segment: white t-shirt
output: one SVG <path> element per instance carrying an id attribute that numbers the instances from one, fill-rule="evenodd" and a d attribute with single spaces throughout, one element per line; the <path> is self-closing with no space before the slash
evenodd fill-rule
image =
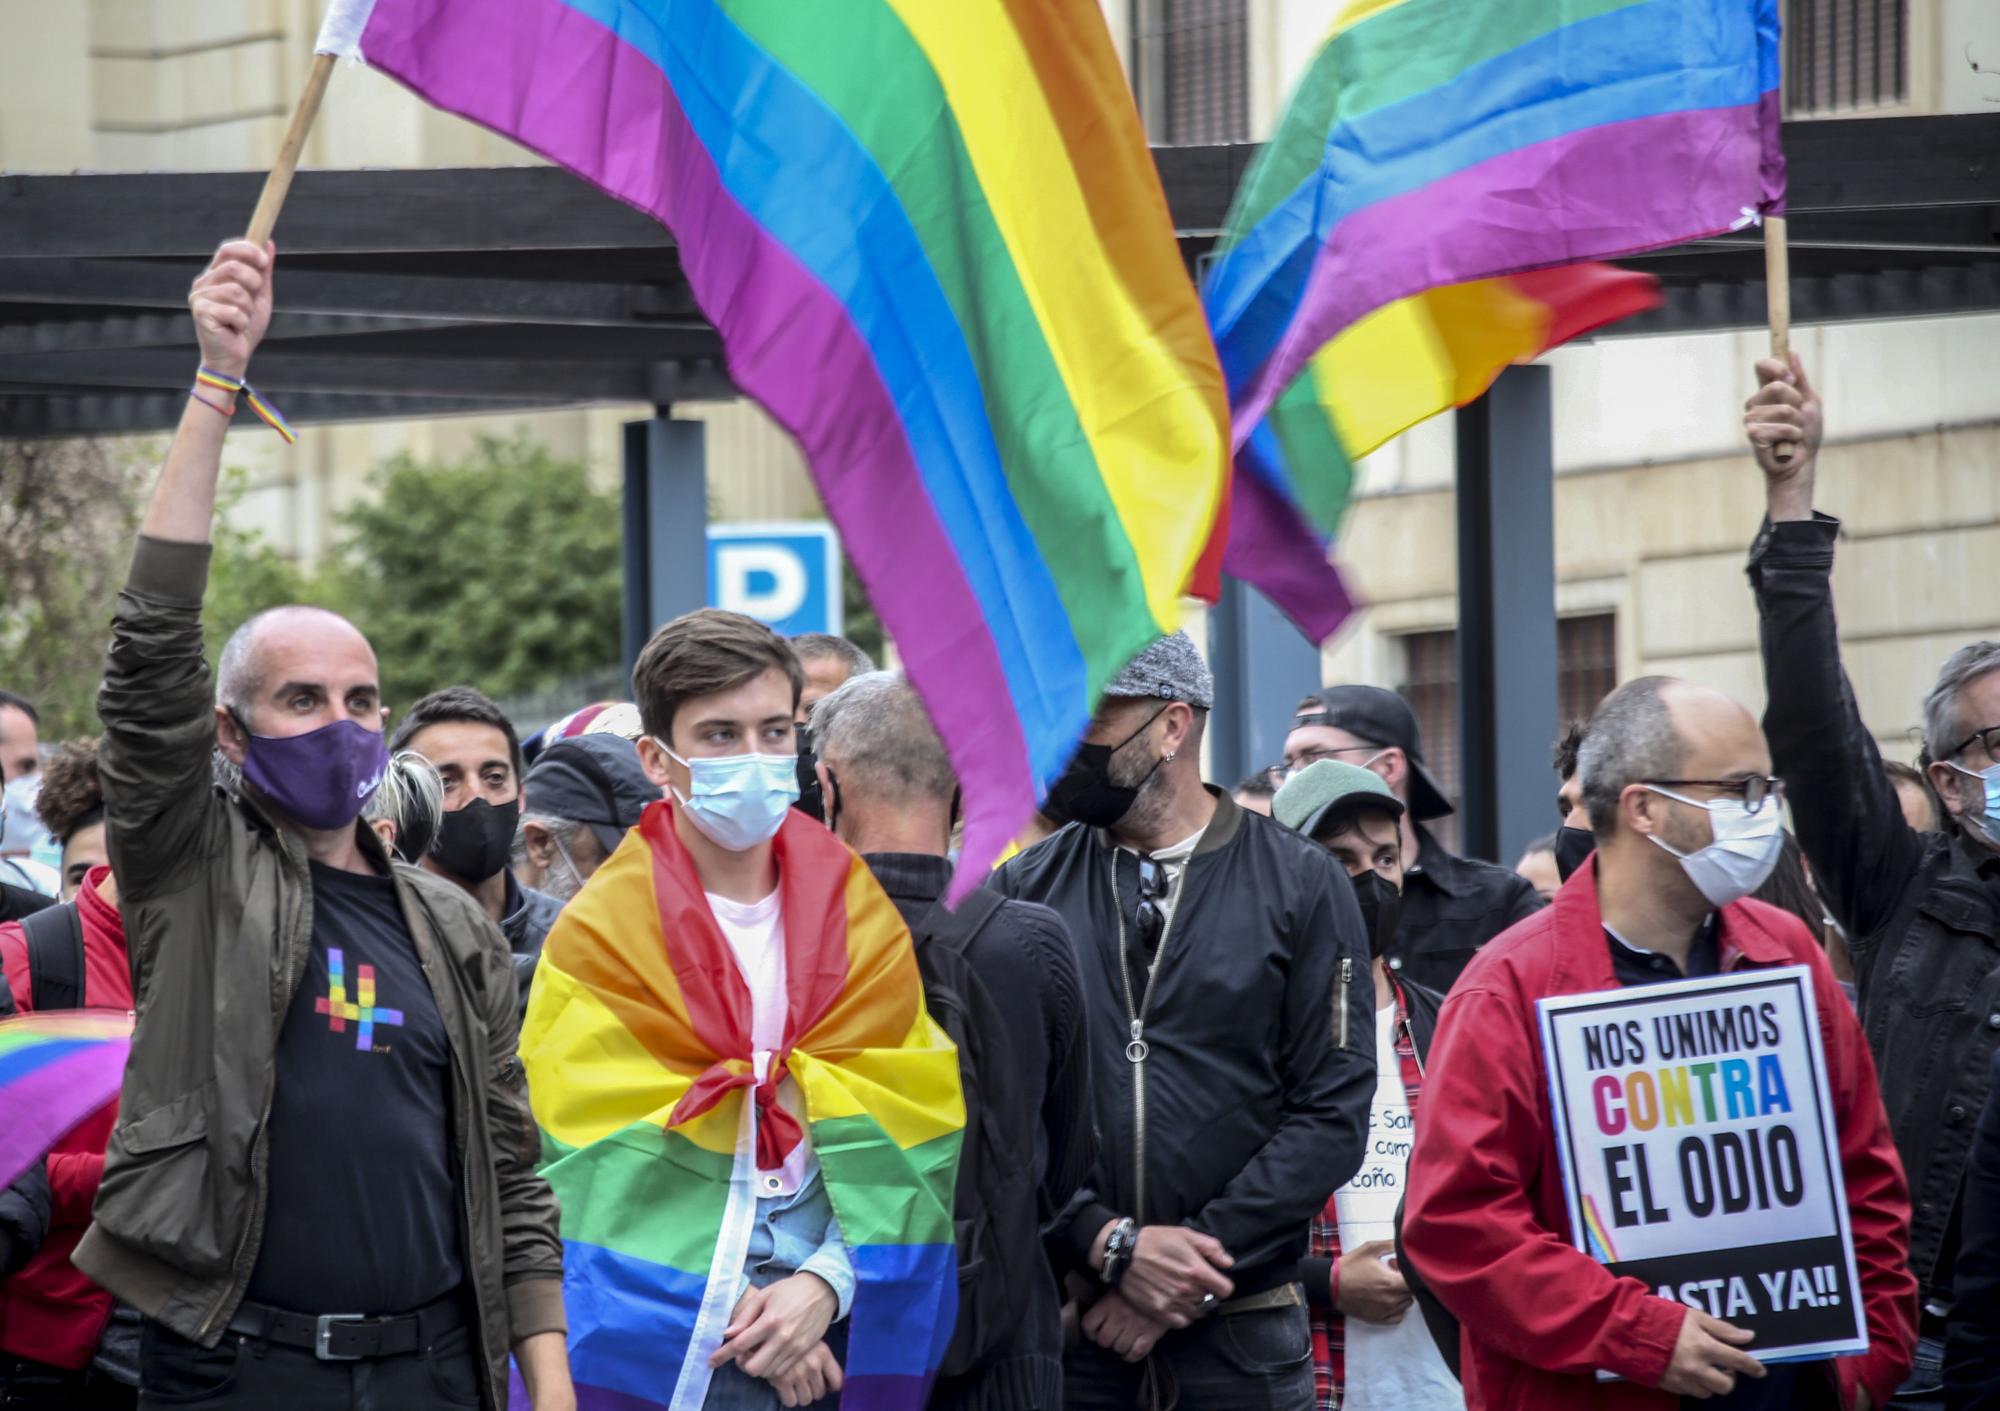
<path id="1" fill-rule="evenodd" d="M 783 1047 L 788 1005 L 785 939 L 780 890 L 755 903 L 745 904 L 709 892 L 704 895 L 734 958 L 751 997 L 753 1063 L 760 1079 L 768 1071 L 772 1055 Z M 787 1197 L 802 1187 L 816 1167 L 808 1141 L 800 1142 L 777 1171 L 758 1171 L 755 1176 L 759 1198 Z M 789 1075 L 779 1086 L 779 1101 L 804 1125 L 804 1108 L 796 1083 Z"/>
<path id="2" fill-rule="evenodd" d="M 1370 1241 L 1393 1240 L 1394 1213 L 1403 1196 L 1414 1131 L 1396 1045 L 1396 1010 L 1393 1004 L 1376 1011 L 1378 1078 L 1362 1164 L 1351 1181 L 1335 1194 L 1341 1249 L 1351 1251 Z M 1412 1304 L 1395 1324 L 1376 1324 L 1352 1317 L 1345 1319 L 1345 1411 L 1463 1411 L 1464 1395 L 1434 1345 L 1420 1312 Z"/>

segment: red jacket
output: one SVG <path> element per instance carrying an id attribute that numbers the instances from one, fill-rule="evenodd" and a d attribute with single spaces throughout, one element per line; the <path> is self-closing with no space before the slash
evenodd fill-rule
<path id="1" fill-rule="evenodd" d="M 1679 1399 L 1660 1390 L 1686 1310 L 1632 1278 L 1619 1277 L 1571 1245 L 1535 1005 L 1543 997 L 1617 988 L 1597 901 L 1594 863 L 1573 875 L 1550 907 L 1515 925 L 1482 949 L 1454 987 L 1442 1010 L 1427 1070 L 1403 1230 L 1405 1251 L 1442 1303 L 1461 1320 L 1462 1379 L 1472 1411 L 1678 1411 Z M 1806 964 L 1812 969 L 1870 1342 L 1867 1355 L 1836 1360 L 1845 1407 L 1859 1385 L 1882 1408 L 1908 1372 L 1914 1340 L 1917 1283 L 1907 1267 L 1909 1199 L 1864 1037 L 1820 950 L 1796 917 L 1747 900 L 1721 910 L 1718 943 L 1721 970 Z M 1591 1375 L 1600 1368 L 1629 1379 L 1601 1384 Z"/>
<path id="2" fill-rule="evenodd" d="M 53 1200 L 50 1233 L 31 1263 L 0 1285 L 0 1352 L 70 1369 L 82 1368 L 90 1363 L 115 1300 L 74 1268 L 69 1257 L 88 1227 L 104 1164 L 104 1153 L 118 1108 L 115 1097 L 74 1129 L 52 1149 L 47 1162 Z M 96 889 L 110 869 L 100 866 L 89 873 L 76 898 L 84 935 L 84 1002 L 87 1007 L 130 1010 L 132 993 L 123 922 L 117 909 L 103 900 Z M 22 1013 L 35 1009 L 24 934 L 18 924 L 0 925 L 0 962 Z"/>

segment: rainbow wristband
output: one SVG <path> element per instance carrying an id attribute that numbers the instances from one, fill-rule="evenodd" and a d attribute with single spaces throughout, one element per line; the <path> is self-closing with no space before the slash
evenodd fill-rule
<path id="1" fill-rule="evenodd" d="M 245 396 L 254 413 L 281 436 L 289 444 L 296 444 L 297 436 L 276 408 L 271 405 L 247 382 L 229 378 L 204 366 L 197 369 L 196 386 L 206 386 Z"/>

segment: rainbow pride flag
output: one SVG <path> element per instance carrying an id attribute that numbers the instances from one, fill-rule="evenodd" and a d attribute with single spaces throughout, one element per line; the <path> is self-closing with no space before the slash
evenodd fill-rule
<path id="1" fill-rule="evenodd" d="M 1320 349 L 1369 314 L 1426 290 L 1666 245 L 1720 232 L 1782 207 L 1784 177 L 1779 138 L 1778 0 L 1347 0 L 1244 192 L 1226 249 L 1205 278 L 1205 292 L 1241 445 Z"/>
<path id="2" fill-rule="evenodd" d="M 1228 537 L 1220 562 L 1228 573 L 1256 586 L 1315 643 L 1337 631 L 1354 606 L 1339 568 L 1329 559 L 1352 496 L 1356 462 L 1412 425 L 1480 396 L 1508 364 L 1529 361 L 1566 341 L 1659 303 L 1657 280 L 1596 262 L 1430 289 L 1365 315 L 1315 355 L 1237 450 L 1230 513 L 1217 531 Z"/>
<path id="3" fill-rule="evenodd" d="M 0 1022 L 0 1186 L 11 1182 L 61 1138 L 120 1092 L 133 1024 L 130 1015 L 120 1012 L 85 1010 L 26 1014 Z"/>
<path id="4" fill-rule="evenodd" d="M 1130 92 L 1095 0 L 339 0 L 319 47 L 358 54 L 432 103 L 499 131 L 656 217 L 678 237 L 682 270 L 723 340 L 733 379 L 799 439 L 844 545 L 952 755 L 968 808 L 957 896 L 977 885 L 1070 756 L 1103 684 L 1133 655 L 1179 622 L 1179 598 L 1223 496 L 1229 454 L 1223 384 Z"/>
<path id="5" fill-rule="evenodd" d="M 736 1298 L 755 1201 L 754 1178 L 808 1136 L 858 1279 L 847 1328 L 844 1405 L 872 1408 L 920 1408 L 955 1327 L 957 1293 L 952 1199 L 964 1112 L 955 1048 L 926 1012 L 910 934 L 865 865 L 820 826 L 791 813 L 777 837 L 789 1000 L 787 1048 L 761 1077 L 752 1067 L 750 996 L 673 825 L 673 804 L 657 802 L 560 917 L 545 945 L 522 1033 L 521 1052 L 545 1149 L 544 1173 L 561 1200 L 570 1355 L 581 1406 L 608 1411 L 701 1406 L 712 1356 Z M 803 1125 L 773 1098 L 787 1072 L 803 1102 Z"/>

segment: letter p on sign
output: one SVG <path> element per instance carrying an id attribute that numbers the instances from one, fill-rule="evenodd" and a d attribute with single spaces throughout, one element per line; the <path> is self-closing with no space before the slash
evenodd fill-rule
<path id="1" fill-rule="evenodd" d="M 837 538 L 829 524 L 809 523 L 712 525 L 708 531 L 710 605 L 759 619 L 786 637 L 808 632 L 841 632 L 841 563 Z"/>

